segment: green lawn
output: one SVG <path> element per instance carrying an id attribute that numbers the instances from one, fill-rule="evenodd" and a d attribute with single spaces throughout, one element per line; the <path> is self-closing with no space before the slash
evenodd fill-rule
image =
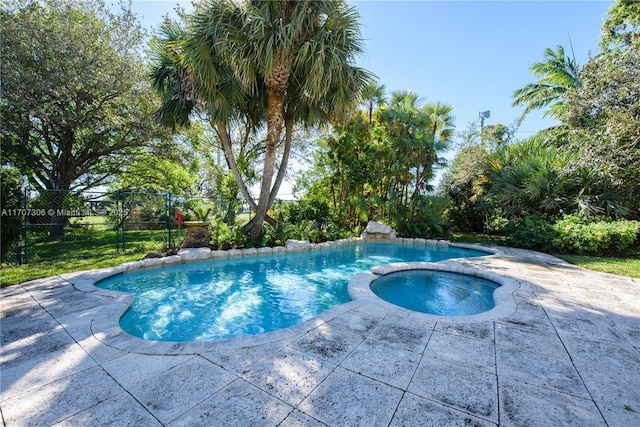
<path id="1" fill-rule="evenodd" d="M 3 266 L 0 272 L 0 287 L 3 287 L 20 283 L 27 281 L 75 271 L 89 270 L 97 268 L 111 267 L 119 265 L 126 262 L 139 260 L 143 258 L 144 254 L 137 253 L 116 256 L 111 254 L 89 258 L 76 258 L 52 260 L 31 263 L 26 265 L 16 266 Z"/>
<path id="2" fill-rule="evenodd" d="M 625 258 L 599 257 L 575 255 L 557 255 L 561 258 L 572 264 L 578 265 L 582 267 L 597 271 L 622 275 L 638 278 L 640 278 L 640 251 Z"/>
<path id="3" fill-rule="evenodd" d="M 30 236 L 32 241 L 29 251 L 29 264 L 18 266 L 2 265 L 0 272 L 0 286 L 2 287 L 40 278 L 69 272 L 116 266 L 126 262 L 142 259 L 147 253 L 162 250 L 165 246 L 164 230 L 127 230 L 124 237 L 125 249 L 123 254 L 121 244 L 119 253 L 116 253 L 116 236 L 114 230 L 98 230 L 94 228 L 79 228 L 68 231 L 63 240 L 51 241 L 46 238 L 46 234 Z"/>

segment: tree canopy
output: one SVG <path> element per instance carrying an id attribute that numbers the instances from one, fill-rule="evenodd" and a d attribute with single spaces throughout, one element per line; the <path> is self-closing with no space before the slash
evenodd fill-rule
<path id="1" fill-rule="evenodd" d="M 143 33 L 131 11 L 125 7 L 117 13 L 110 11 L 101 0 L 83 1 L 22 1 L 4 5 L 0 11 L 3 67 L 2 65 L 0 110 L 3 120 L 0 136 L 2 147 L 2 164 L 15 164 L 36 188 L 79 191 L 105 183 L 127 162 L 144 152 L 144 146 L 158 145 L 165 133 L 152 121 L 154 96 L 145 80 L 145 70 L 142 60 Z"/>
<path id="2" fill-rule="evenodd" d="M 159 47 L 154 74 L 154 84 L 164 98 L 160 113 L 168 124 L 184 123 L 197 111 L 205 113 L 216 129 L 222 144 L 227 162 L 237 180 L 243 195 L 255 213 L 251 226 L 250 239 L 257 240 L 269 206 L 273 203 L 286 169 L 294 123 L 312 124 L 331 119 L 342 114 L 353 106 L 361 89 L 370 79 L 369 73 L 355 66 L 355 57 L 362 49 L 357 12 L 342 1 L 299 1 L 289 0 L 280 2 L 250 1 L 239 3 L 228 0 L 217 0 L 196 7 L 194 14 L 188 17 L 186 30 L 174 25 L 166 30 Z M 241 118 L 266 128 L 260 195 L 257 204 L 250 196 L 239 172 L 232 152 L 228 129 L 231 124 Z M 276 157 L 285 130 L 283 153 L 275 180 Z"/>

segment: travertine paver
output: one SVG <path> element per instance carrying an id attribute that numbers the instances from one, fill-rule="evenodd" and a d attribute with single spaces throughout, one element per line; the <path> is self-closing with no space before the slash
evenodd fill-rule
<path id="1" fill-rule="evenodd" d="M 161 343 L 142 340 L 121 332 L 117 320 L 131 299 L 125 295 L 111 295 L 91 285 L 105 272 L 97 271 L 38 280 L 0 290 L 1 329 L 0 370 L 0 410 L 5 426 L 80 426 L 103 425 L 142 426 L 243 425 L 266 426 L 433 425 L 442 426 L 635 426 L 640 424 L 640 280 L 584 270 L 545 254 L 505 248 L 504 252 L 488 257 L 447 262 L 452 269 L 457 265 L 514 278 L 513 309 L 497 318 L 469 323 L 418 315 L 374 300 L 357 300 L 329 311 L 306 323 L 277 333 L 218 343 Z"/>
<path id="2" fill-rule="evenodd" d="M 497 384 L 497 376 L 480 370 L 465 367 L 452 363 L 426 357 L 422 361 L 409 387 L 409 391 L 419 396 L 433 400 L 483 419 L 497 423 L 498 419 Z"/>

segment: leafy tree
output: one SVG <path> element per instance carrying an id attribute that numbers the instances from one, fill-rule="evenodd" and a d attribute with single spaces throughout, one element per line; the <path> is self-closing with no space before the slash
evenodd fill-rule
<path id="1" fill-rule="evenodd" d="M 294 122 L 309 124 L 324 121 L 343 113 L 353 105 L 360 90 L 370 78 L 368 73 L 354 66 L 354 57 L 362 50 L 356 10 L 341 1 L 298 1 L 290 0 L 279 2 L 251 1 L 240 4 L 227 0 L 219 0 L 200 6 L 189 20 L 190 27 L 182 34 L 176 32 L 175 43 L 165 44 L 172 55 L 161 58 L 169 60 L 159 64 L 173 75 L 156 74 L 156 87 L 165 94 L 162 110 L 184 120 L 197 107 L 207 114 L 214 125 L 221 140 L 228 139 L 226 130 L 232 121 L 240 117 L 250 117 L 253 122 L 267 124 L 261 187 L 258 204 L 254 202 L 243 185 L 231 158 L 230 143 L 223 141 L 225 155 L 247 201 L 257 211 L 251 225 L 250 239 L 257 240 L 268 209 L 274 201 L 287 164 Z M 283 131 L 286 137 L 277 177 L 273 181 L 277 154 Z M 177 98 L 169 93 L 183 94 Z"/>
<path id="2" fill-rule="evenodd" d="M 563 110 L 562 95 L 569 90 L 579 86 L 580 82 L 579 73 L 580 68 L 573 59 L 566 56 L 563 46 L 558 45 L 555 50 L 548 48 L 544 51 L 543 61 L 534 63 L 529 70 L 539 79 L 534 83 L 527 84 L 513 93 L 513 106 L 526 106 L 520 117 L 520 122 L 531 110 L 549 107 L 542 117 L 550 116 L 558 119 Z"/>
<path id="3" fill-rule="evenodd" d="M 614 50 L 624 50 L 628 47 L 640 48 L 640 3 L 636 0 L 617 0 L 609 9 L 601 29 L 601 36 L 600 47 L 603 52 Z"/>
<path id="4" fill-rule="evenodd" d="M 101 0 L 87 2 L 59 1 L 23 1 L 3 6 L 0 11 L 3 67 L 2 65 L 0 109 L 4 122 L 0 132 L 4 164 L 12 164 L 29 177 L 30 184 L 41 189 L 81 191 L 107 182 L 130 159 L 146 152 L 145 147 L 158 144 L 163 134 L 152 120 L 155 97 L 145 83 L 144 68 L 140 58 L 143 34 L 132 12 L 126 8 L 116 14 L 110 11 Z M 61 236 L 62 229 L 60 224 L 51 232 Z M 61 208 L 65 198 L 57 198 L 60 205 L 53 208 Z"/>
<path id="5" fill-rule="evenodd" d="M 20 204 L 22 195 L 19 172 L 14 167 L 0 167 L 0 207 L 1 211 L 21 208 Z M 0 261 L 8 260 L 13 250 L 15 249 L 20 238 L 20 216 L 12 215 L 8 212 L 3 212 L 0 218 Z"/>
<path id="6" fill-rule="evenodd" d="M 425 197 L 425 192 L 432 190 L 429 182 L 433 175 L 433 167 L 438 161 L 438 154 L 446 148 L 452 136 L 453 124 L 450 106 L 439 104 L 418 105 L 418 95 L 412 92 L 395 92 L 390 103 L 381 105 L 374 112 L 370 123 L 368 110 L 355 112 L 349 122 L 341 126 L 335 126 L 337 136 L 328 137 L 318 153 L 314 167 L 305 181 L 308 188 L 304 199 L 327 204 L 332 207 L 338 225 L 345 229 L 356 229 L 372 218 L 387 221 L 403 233 L 428 236 L 438 232 L 441 236 L 445 228 L 437 219 L 445 205 L 439 200 Z"/>
<path id="7" fill-rule="evenodd" d="M 452 201 L 447 214 L 454 226 L 463 231 L 480 232 L 487 231 L 487 222 L 502 214 L 500 207 L 487 197 L 487 189 L 486 163 L 489 156 L 497 150 L 514 142 L 515 127 L 502 124 L 488 125 L 481 128 L 477 122 L 472 122 L 461 132 L 456 137 L 456 146 L 458 151 L 442 178 L 439 191 Z"/>
<path id="8" fill-rule="evenodd" d="M 486 148 L 480 145 L 470 145 L 461 149 L 455 156 L 441 180 L 439 191 L 450 200 L 451 204 L 446 214 L 454 226 L 463 231 L 480 232 L 485 231 L 485 224 L 488 207 L 486 200 L 486 191 L 483 185 L 486 181 L 484 174 L 483 162 L 489 153 Z"/>
<path id="9" fill-rule="evenodd" d="M 585 65 L 581 74 L 582 85 L 566 95 L 566 111 L 562 118 L 570 129 L 569 134 L 565 141 L 566 149 L 578 153 L 575 164 L 570 167 L 591 171 L 592 179 L 597 178 L 598 186 L 609 195 L 608 200 L 619 199 L 603 211 L 611 215 L 637 218 L 640 214 L 640 191 L 637 184 L 640 180 L 640 97 L 640 47 L 630 46 L 627 50 L 605 52 L 593 58 Z"/>

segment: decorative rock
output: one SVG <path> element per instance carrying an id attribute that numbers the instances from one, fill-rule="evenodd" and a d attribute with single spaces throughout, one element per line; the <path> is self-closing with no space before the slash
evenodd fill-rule
<path id="1" fill-rule="evenodd" d="M 139 270 L 143 268 L 143 265 L 141 261 L 131 261 L 133 262 L 128 262 L 121 265 L 124 269 L 124 271 L 129 272 Z"/>
<path id="2" fill-rule="evenodd" d="M 209 243 L 211 239 L 211 232 L 208 226 L 205 222 L 203 226 L 201 223 L 197 222 L 188 227 L 187 232 L 183 241 L 180 248 L 208 248 Z"/>
<path id="3" fill-rule="evenodd" d="M 228 257 L 228 255 L 227 251 L 223 250 L 215 250 L 211 252 L 211 258 L 224 258 Z"/>
<path id="4" fill-rule="evenodd" d="M 380 240 L 378 239 L 396 240 L 396 234 L 395 230 L 391 227 L 375 221 L 369 221 L 365 230 L 361 235 L 361 239 L 366 240 L 375 239 Z"/>
<path id="5" fill-rule="evenodd" d="M 178 251 L 178 256 L 184 261 L 196 260 L 200 260 L 210 258 L 211 254 L 211 250 L 208 248 L 199 247 L 201 248 L 190 248 L 182 249 Z"/>
<path id="6" fill-rule="evenodd" d="M 231 249 L 226 251 L 228 256 L 230 257 L 241 256 L 243 255 L 243 253 L 241 249 Z"/>
<path id="7" fill-rule="evenodd" d="M 389 234 L 393 231 L 392 227 L 389 226 L 375 221 L 369 221 L 366 227 L 365 231 L 370 234 Z"/>
<path id="8" fill-rule="evenodd" d="M 176 255 L 170 255 L 172 256 L 168 256 L 162 259 L 163 261 L 163 265 L 169 265 L 181 263 L 182 259 L 180 256 Z"/>
<path id="9" fill-rule="evenodd" d="M 286 242 L 285 246 L 285 250 L 288 251 L 294 251 L 309 250 L 311 246 L 309 241 L 307 240 L 291 240 L 291 239 Z"/>
<path id="10" fill-rule="evenodd" d="M 258 252 L 256 248 L 247 248 L 242 251 L 242 256 L 248 256 L 257 255 Z"/>
<path id="11" fill-rule="evenodd" d="M 143 263 L 143 268 L 150 268 L 159 266 L 163 264 L 163 259 L 161 258 L 146 258 L 141 261 L 142 265 Z"/>

